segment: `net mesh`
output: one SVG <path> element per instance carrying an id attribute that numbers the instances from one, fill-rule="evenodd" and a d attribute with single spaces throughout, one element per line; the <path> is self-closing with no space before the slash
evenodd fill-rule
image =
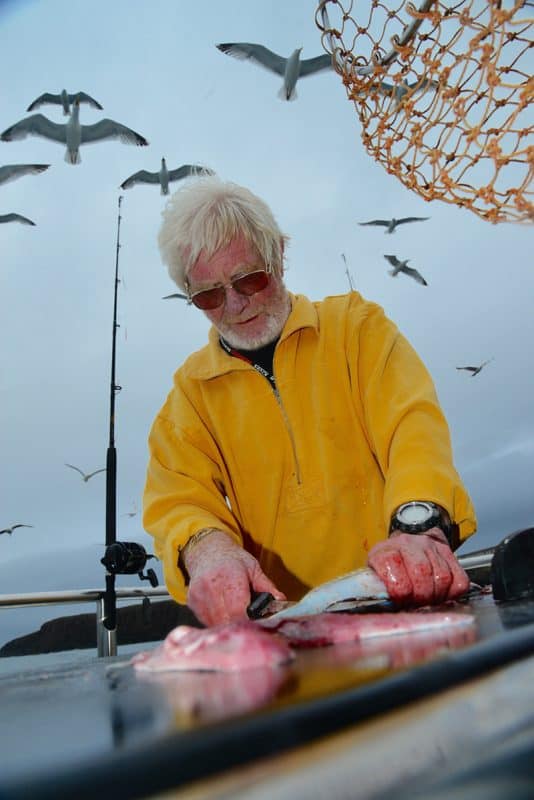
<path id="1" fill-rule="evenodd" d="M 534 168 L 533 116 L 532 102 L 534 95 L 532 27 L 534 3 L 526 0 L 460 0 L 450 6 L 436 0 L 427 0 L 417 8 L 410 2 L 386 5 L 380 0 L 321 0 L 316 15 L 324 49 L 329 53 L 363 125 L 362 138 L 367 151 L 404 185 L 428 200 L 438 199 L 468 208 L 489 222 L 534 222 L 532 179 Z"/>

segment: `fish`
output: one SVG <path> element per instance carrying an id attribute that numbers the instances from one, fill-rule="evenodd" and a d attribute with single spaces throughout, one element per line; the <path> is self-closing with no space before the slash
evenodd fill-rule
<path id="1" fill-rule="evenodd" d="M 466 612 L 451 610 L 440 611 L 425 609 L 424 610 L 372 613 L 360 615 L 341 613 L 322 613 L 311 617 L 288 619 L 279 619 L 275 628 L 276 632 L 286 638 L 291 646 L 299 648 L 320 647 L 351 642 L 359 642 L 373 638 L 434 632 L 443 634 L 446 630 L 466 628 L 475 624 L 474 616 Z M 267 624 L 271 631 L 274 627 L 271 619 L 264 621 L 259 621 L 255 624 Z"/>
<path id="2" fill-rule="evenodd" d="M 146 651 L 135 655 L 130 662 L 136 670 L 143 672 L 192 671 L 235 672 L 264 667 L 275 667 L 292 660 L 294 655 L 286 641 L 270 632 L 264 630 L 251 621 L 237 621 L 201 629 L 185 625 L 178 626 L 171 631 L 162 643 L 152 651 Z"/>
<path id="3" fill-rule="evenodd" d="M 296 603 L 276 601 L 274 600 L 264 608 L 263 614 L 269 622 L 274 624 L 283 619 L 304 616 L 308 616 L 337 609 L 342 610 L 346 604 L 366 606 L 370 601 L 389 601 L 389 597 L 386 587 L 373 569 L 366 567 L 351 572 L 324 583 L 312 589 Z"/>

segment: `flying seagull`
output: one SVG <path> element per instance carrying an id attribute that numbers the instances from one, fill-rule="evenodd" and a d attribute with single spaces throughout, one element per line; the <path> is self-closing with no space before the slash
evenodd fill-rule
<path id="1" fill-rule="evenodd" d="M 427 217 L 406 217 L 397 219 L 393 218 L 389 220 L 378 219 L 365 222 L 359 222 L 359 226 L 383 226 L 387 229 L 383 233 L 394 233 L 397 226 L 401 224 L 409 223 L 419 221 L 424 221 L 430 219 Z"/>
<path id="2" fill-rule="evenodd" d="M 122 516 L 127 516 L 131 518 L 137 515 L 137 507 L 135 501 L 133 504 L 133 510 L 122 514 Z"/>
<path id="3" fill-rule="evenodd" d="M 393 270 L 389 270 L 389 274 L 396 277 L 400 271 L 411 277 L 419 283 L 427 287 L 427 282 L 419 272 L 415 269 L 407 266 L 409 259 L 400 261 L 395 255 L 383 255 L 393 266 Z"/>
<path id="4" fill-rule="evenodd" d="M 35 223 L 30 219 L 16 213 L 10 213 L 5 215 L 0 215 L 0 224 L 3 223 L 15 222 L 16 221 L 28 225 L 35 226 Z"/>
<path id="5" fill-rule="evenodd" d="M 64 160 L 71 164 L 78 164 L 81 160 L 79 152 L 80 145 L 107 139 L 118 139 L 127 144 L 135 144 L 141 146 L 147 146 L 148 142 L 145 138 L 131 129 L 113 120 L 107 118 L 91 125 L 81 125 L 79 121 L 79 100 L 75 99 L 69 119 L 66 124 L 54 123 L 42 114 L 34 114 L 22 120 L 5 130 L 0 136 L 1 141 L 9 141 L 23 139 L 30 135 L 40 136 L 68 145 Z"/>
<path id="6" fill-rule="evenodd" d="M 15 529 L 23 527 L 32 528 L 35 526 L 31 525 L 30 525 L 19 523 L 12 525 L 11 527 L 0 530 L 0 535 L 5 533 L 11 535 Z"/>
<path id="7" fill-rule="evenodd" d="M 170 299 L 175 298 L 189 300 L 188 296 L 180 293 L 174 293 L 163 297 L 162 299 Z"/>
<path id="8" fill-rule="evenodd" d="M 295 100 L 297 96 L 296 89 L 296 84 L 299 78 L 305 77 L 322 70 L 332 69 L 332 60 L 330 55 L 326 54 L 309 59 L 301 60 L 300 55 L 302 47 L 295 49 L 288 58 L 283 58 L 262 45 L 253 43 L 223 43 L 215 46 L 222 52 L 240 59 L 250 59 L 269 70 L 283 77 L 283 84 L 277 95 L 284 100 Z"/>
<path id="9" fill-rule="evenodd" d="M 440 87 L 436 81 L 425 78 L 422 80 L 411 83 L 404 82 L 397 84 L 392 84 L 385 82 L 381 82 L 377 85 L 371 85 L 367 90 L 363 90 L 358 93 L 358 96 L 365 97 L 372 95 L 376 91 L 385 97 L 391 97 L 394 99 L 396 108 L 401 104 L 408 94 L 415 95 L 430 89 L 436 90 Z"/>
<path id="10" fill-rule="evenodd" d="M 77 98 L 80 103 L 84 102 L 99 110 L 103 110 L 103 107 L 93 98 L 84 92 L 79 92 L 72 94 L 67 93 L 64 88 L 59 94 L 44 93 L 37 98 L 28 106 L 27 111 L 30 112 L 45 104 L 53 104 L 62 105 L 64 116 L 70 113 L 70 107 Z"/>
<path id="11" fill-rule="evenodd" d="M 143 170 L 134 173 L 121 184 L 119 188 L 126 189 L 138 183 L 144 183 L 159 184 L 161 188 L 161 195 L 169 195 L 169 182 L 180 180 L 189 176 L 214 175 L 213 171 L 205 167 L 198 165 L 185 164 L 176 169 L 169 171 L 167 167 L 165 158 L 161 158 L 161 169 L 157 172 L 150 172 Z"/>
<path id="12" fill-rule="evenodd" d="M 97 474 L 102 472 L 106 472 L 106 468 L 99 469 L 93 472 L 87 474 L 77 467 L 69 464 L 65 463 L 65 466 L 69 467 L 76 471 L 81 475 L 84 482 L 88 482 L 90 478 Z"/>
<path id="13" fill-rule="evenodd" d="M 495 359 L 492 358 L 485 361 L 478 366 L 468 366 L 456 367 L 457 370 L 465 370 L 471 372 L 471 377 L 475 376 L 489 363 Z"/>
<path id="14" fill-rule="evenodd" d="M 48 169 L 50 165 L 40 164 L 15 164 L 13 165 L 7 165 L 0 167 L 0 184 L 7 183 L 12 181 L 27 174 L 38 174 Z"/>

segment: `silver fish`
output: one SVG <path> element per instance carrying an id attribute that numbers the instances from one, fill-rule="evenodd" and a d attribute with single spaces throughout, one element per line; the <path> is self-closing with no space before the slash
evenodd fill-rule
<path id="1" fill-rule="evenodd" d="M 339 610 L 355 605 L 365 605 L 367 601 L 386 600 L 390 599 L 385 586 L 372 568 L 361 568 L 322 584 L 309 591 L 302 599 L 295 603 L 285 604 L 283 608 L 267 617 L 268 623 L 286 618 L 308 616 L 328 611 Z M 281 607 L 278 601 L 276 607 Z M 275 610 L 274 603 L 272 607 Z"/>

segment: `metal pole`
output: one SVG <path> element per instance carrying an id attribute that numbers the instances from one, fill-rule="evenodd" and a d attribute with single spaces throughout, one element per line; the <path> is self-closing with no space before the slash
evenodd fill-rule
<path id="1" fill-rule="evenodd" d="M 105 627 L 104 620 L 104 597 L 99 597 L 96 602 L 96 631 L 97 651 L 98 657 L 104 657 L 117 655 L 116 630 L 109 630 Z"/>

